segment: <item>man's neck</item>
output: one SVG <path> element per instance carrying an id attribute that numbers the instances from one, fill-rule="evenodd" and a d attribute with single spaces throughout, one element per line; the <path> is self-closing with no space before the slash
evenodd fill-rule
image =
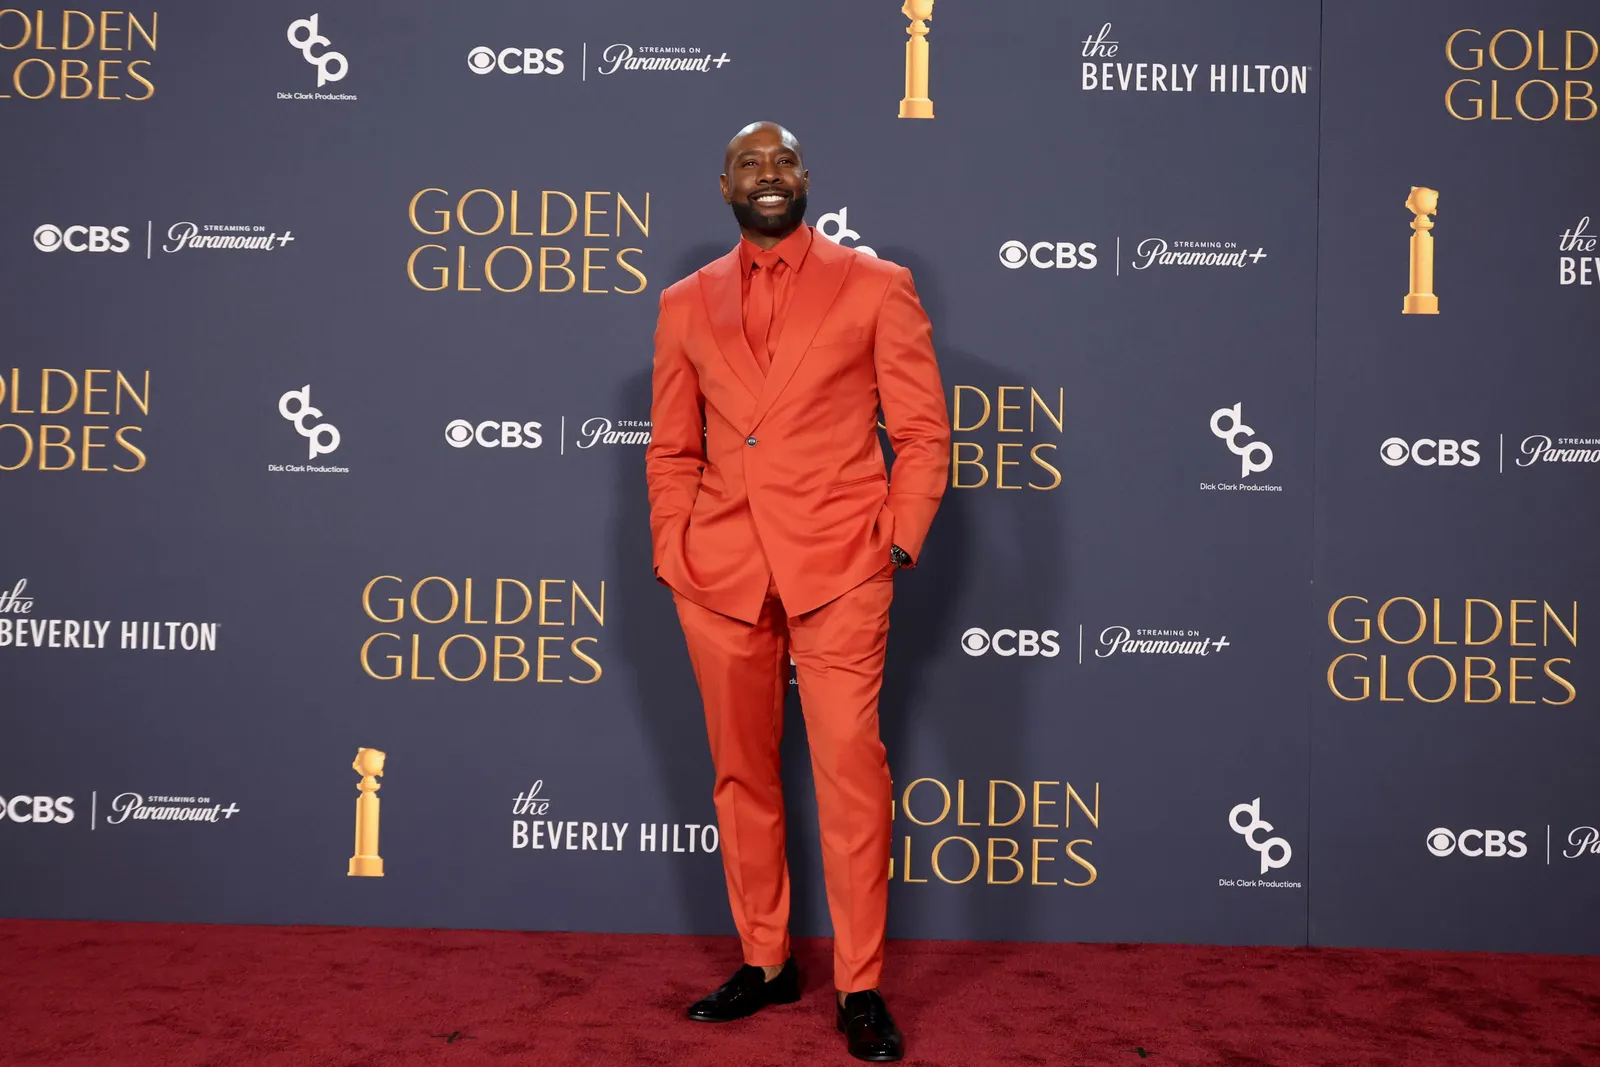
<path id="1" fill-rule="evenodd" d="M 779 234 L 772 234 L 741 228 L 742 237 L 763 250 L 771 250 L 805 224 L 802 222 Z"/>

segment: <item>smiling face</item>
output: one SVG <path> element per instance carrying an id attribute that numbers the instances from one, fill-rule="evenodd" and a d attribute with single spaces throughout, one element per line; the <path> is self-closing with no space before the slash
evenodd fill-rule
<path id="1" fill-rule="evenodd" d="M 755 243 L 770 248 L 804 222 L 809 184 L 808 172 L 803 169 L 799 142 L 789 131 L 773 123 L 757 123 L 745 128 L 727 146 L 724 171 L 720 181 L 724 201 L 730 205 L 742 231 Z"/>

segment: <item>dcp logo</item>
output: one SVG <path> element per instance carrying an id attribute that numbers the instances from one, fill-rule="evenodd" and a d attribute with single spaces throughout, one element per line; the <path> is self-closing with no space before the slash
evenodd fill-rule
<path id="1" fill-rule="evenodd" d="M 1260 874 L 1265 875 L 1269 870 L 1284 867 L 1292 858 L 1292 849 L 1284 837 L 1274 837 L 1257 840 L 1256 832 L 1271 833 L 1275 827 L 1260 818 L 1260 797 L 1250 802 L 1238 804 L 1230 810 L 1229 825 L 1234 832 L 1243 835 L 1250 848 L 1260 853 Z M 1249 822 L 1241 824 L 1239 817 L 1244 814 L 1249 814 Z M 1278 849 L 1280 855 L 1274 858 L 1273 849 Z"/>
<path id="2" fill-rule="evenodd" d="M 70 823 L 74 816 L 72 809 L 73 797 L 36 797 L 19 795 L 7 799 L 0 796 L 0 821 L 9 821 L 17 823 Z"/>
<path id="3" fill-rule="evenodd" d="M 564 70 L 563 49 L 519 48 L 514 47 L 497 50 L 481 46 L 471 50 L 468 55 L 469 69 L 476 74 L 483 75 L 497 71 L 507 74 L 537 74 L 560 75 Z"/>
<path id="4" fill-rule="evenodd" d="M 1253 437 L 1255 432 L 1242 422 L 1242 403 L 1237 403 L 1231 407 L 1221 408 L 1212 413 L 1210 420 L 1211 432 L 1226 442 L 1230 451 L 1241 457 L 1241 478 L 1247 478 L 1253 473 L 1262 472 L 1270 468 L 1273 458 L 1272 448 L 1263 442 L 1255 441 L 1242 446 L 1237 442 L 1240 437 Z M 1227 429 L 1223 429 L 1221 422 L 1225 415 L 1232 425 Z"/>
<path id="5" fill-rule="evenodd" d="M 301 52 L 306 61 L 317 68 L 318 74 L 317 84 L 319 88 L 328 83 L 342 80 L 348 72 L 348 61 L 341 52 L 326 50 L 318 54 L 313 54 L 313 48 L 318 45 L 327 46 L 331 44 L 329 39 L 320 35 L 318 31 L 319 14 L 313 14 L 308 18 L 296 20 L 289 25 L 287 33 L 288 42 Z"/>
<path id="6" fill-rule="evenodd" d="M 848 227 L 848 206 L 842 208 L 837 212 L 832 212 L 822 215 L 818 220 L 815 227 L 818 233 L 836 244 L 844 245 L 846 239 L 854 243 L 848 246 L 877 259 L 877 253 L 873 248 L 860 244 L 861 235 Z"/>
<path id="7" fill-rule="evenodd" d="M 338 429 L 331 424 L 323 423 L 307 426 L 305 420 L 309 417 L 322 418 L 323 412 L 310 404 L 309 384 L 298 390 L 288 391 L 280 397 L 278 407 L 283 418 L 292 422 L 300 435 L 308 438 L 310 458 L 335 451 L 339 446 L 341 438 Z M 297 405 L 297 410 L 291 410 L 290 405 L 291 400 Z"/>
<path id="8" fill-rule="evenodd" d="M 1527 854 L 1524 831 L 1475 830 L 1471 829 L 1455 833 L 1447 828 L 1440 827 L 1429 831 L 1426 841 L 1429 852 L 1436 857 L 1444 857 L 1456 853 L 1469 857 L 1500 857 L 1521 858 Z"/>
<path id="9" fill-rule="evenodd" d="M 967 655 L 977 657 L 992 651 L 996 655 L 1004 657 L 1031 657 L 1040 656 L 1051 658 L 1058 656 L 1060 651 L 1057 639 L 1060 631 L 1054 630 L 1037 631 L 1029 629 L 998 629 L 991 635 L 983 629 L 974 627 L 967 630 L 961 635 L 961 647 Z"/>
<path id="10" fill-rule="evenodd" d="M 1094 253 L 1097 244 L 1090 242 L 1077 243 L 1069 242 L 1038 242 L 1030 246 L 1016 240 L 1004 242 L 999 251 L 1000 262 L 1008 269 L 1019 269 L 1028 264 L 1040 269 L 1093 269 L 1099 261 Z"/>
<path id="11" fill-rule="evenodd" d="M 51 252 L 61 249 L 71 252 L 125 252 L 131 247 L 127 237 L 128 227 L 85 226 L 75 225 L 62 228 L 49 224 L 38 226 L 33 235 L 34 244 L 40 251 Z"/>
<path id="12" fill-rule="evenodd" d="M 483 448 L 538 448 L 542 445 L 541 423 L 536 421 L 525 422 L 486 420 L 475 425 L 465 420 L 457 419 L 447 424 L 445 435 L 447 443 L 455 448 L 463 448 L 475 443 Z"/>
<path id="13" fill-rule="evenodd" d="M 1398 437 L 1391 437 L 1383 442 L 1380 448 L 1380 455 L 1384 463 L 1392 467 L 1398 467 L 1409 461 L 1421 466 L 1455 466 L 1474 467 L 1481 461 L 1477 448 L 1481 442 L 1475 439 L 1456 440 L 1450 439 L 1420 439 L 1410 444 Z"/>

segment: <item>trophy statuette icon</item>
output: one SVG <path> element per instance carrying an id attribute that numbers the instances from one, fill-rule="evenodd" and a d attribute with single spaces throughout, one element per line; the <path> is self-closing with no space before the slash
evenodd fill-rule
<path id="1" fill-rule="evenodd" d="M 348 876 L 383 877 L 383 863 L 378 851 L 380 802 L 375 793 L 381 787 L 374 777 L 383 775 L 386 753 L 375 749 L 360 747 L 351 768 L 363 776 L 358 788 L 360 795 L 356 803 L 355 853 L 349 860 Z"/>
<path id="2" fill-rule="evenodd" d="M 929 46 L 926 39 L 929 29 L 926 21 L 932 17 L 935 0 L 905 0 L 900 11 L 912 22 L 907 31 L 909 38 L 906 44 L 905 77 L 905 95 L 900 104 L 899 118 L 933 119 L 934 115 L 932 102 L 929 96 Z"/>
<path id="3" fill-rule="evenodd" d="M 1438 211 L 1438 190 L 1424 187 L 1412 187 L 1404 206 L 1415 216 L 1410 225 L 1414 232 L 1410 242 L 1410 288 L 1403 304 L 1403 314 L 1439 314 L 1438 297 L 1433 293 L 1434 277 L 1434 250 L 1431 230 L 1434 224 L 1429 217 Z"/>

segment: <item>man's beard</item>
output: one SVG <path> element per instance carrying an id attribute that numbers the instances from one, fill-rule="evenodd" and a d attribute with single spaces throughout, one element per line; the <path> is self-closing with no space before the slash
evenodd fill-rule
<path id="1" fill-rule="evenodd" d="M 792 197 L 785 212 L 773 217 L 760 212 L 747 200 L 735 200 L 730 205 L 739 225 L 743 229 L 769 235 L 783 235 L 795 229 L 804 222 L 807 206 L 807 195 L 803 191 Z"/>

